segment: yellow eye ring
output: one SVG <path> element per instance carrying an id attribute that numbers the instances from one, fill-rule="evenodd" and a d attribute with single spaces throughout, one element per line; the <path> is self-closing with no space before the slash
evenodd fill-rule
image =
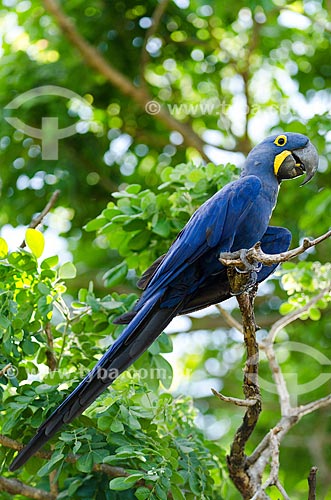
<path id="1" fill-rule="evenodd" d="M 281 147 L 282 146 L 284 146 L 287 142 L 287 137 L 284 135 L 280 135 L 275 139 L 274 144 Z"/>

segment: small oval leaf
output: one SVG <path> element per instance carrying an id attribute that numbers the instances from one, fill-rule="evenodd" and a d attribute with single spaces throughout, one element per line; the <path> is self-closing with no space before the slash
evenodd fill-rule
<path id="1" fill-rule="evenodd" d="M 59 272 L 59 278 L 62 279 L 71 279 L 75 278 L 77 273 L 76 268 L 73 263 L 69 262 L 67 262 L 60 267 Z"/>
<path id="2" fill-rule="evenodd" d="M 125 261 L 111 269 L 104 274 L 103 279 L 105 281 L 105 285 L 109 287 L 112 287 L 120 283 L 124 280 L 126 276 L 128 271 L 128 267 L 126 262 Z"/>
<path id="3" fill-rule="evenodd" d="M 8 245 L 6 241 L 1 237 L 0 238 L 0 259 L 2 259 L 6 257 L 8 253 Z"/>
<path id="4" fill-rule="evenodd" d="M 28 228 L 25 235 L 25 239 L 26 243 L 35 257 L 38 258 L 41 256 L 44 250 L 45 242 L 43 234 L 39 231 L 35 229 L 31 228 Z"/>

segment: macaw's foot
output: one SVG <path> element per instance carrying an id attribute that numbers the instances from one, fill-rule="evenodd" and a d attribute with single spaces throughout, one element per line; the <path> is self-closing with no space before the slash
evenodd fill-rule
<path id="1" fill-rule="evenodd" d="M 260 262 L 247 260 L 249 259 L 247 258 L 248 250 L 246 249 L 241 249 L 239 253 L 240 253 L 240 259 L 244 265 L 245 267 L 244 269 L 240 269 L 236 268 L 236 272 L 243 273 L 254 272 L 256 273 L 260 271 L 263 266 L 264 265 Z"/>
<path id="2" fill-rule="evenodd" d="M 256 261 L 252 262 L 247 259 L 247 254 L 248 250 L 242 249 L 240 252 L 240 258 L 244 265 L 244 269 L 240 269 L 235 266 L 235 271 L 240 274 L 248 276 L 244 281 L 243 279 L 239 290 L 235 292 L 231 292 L 232 295 L 239 295 L 250 290 L 255 286 L 257 282 L 258 274 L 262 267 L 262 263 Z"/>

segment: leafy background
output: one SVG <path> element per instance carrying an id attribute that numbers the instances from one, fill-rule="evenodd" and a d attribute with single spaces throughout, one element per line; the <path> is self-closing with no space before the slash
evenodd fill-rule
<path id="1" fill-rule="evenodd" d="M 271 223 L 290 228 L 296 246 L 303 236 L 316 236 L 329 229 L 331 209 L 330 180 L 330 92 L 331 74 L 329 1 L 256 1 L 230 3 L 179 0 L 175 2 L 67 1 L 62 6 L 81 34 L 103 57 L 104 68 L 112 69 L 108 77 L 65 36 L 49 12 L 50 2 L 3 0 L 1 10 L 0 100 L 2 109 L 0 147 L 1 169 L 1 234 L 11 249 L 1 255 L 0 331 L 2 340 L 0 369 L 11 363 L 19 371 L 0 378 L 1 402 L 1 434 L 25 443 L 42 421 L 79 380 L 122 329 L 111 324 L 114 317 L 130 307 L 137 296 L 136 279 L 154 259 L 163 253 L 192 213 L 211 194 L 237 176 L 245 154 L 269 132 L 294 131 L 306 133 L 321 153 L 320 172 L 305 188 L 299 188 L 300 179 L 283 185 Z M 86 412 L 52 441 L 53 458 L 34 458 L 17 475 L 24 483 L 62 498 L 165 498 L 170 490 L 174 498 L 239 498 L 226 477 L 224 457 L 242 417 L 241 409 L 225 406 L 211 396 L 211 386 L 233 396 L 241 397 L 243 354 L 241 335 L 226 325 L 216 308 L 175 321 L 169 329 L 172 337 L 163 335 L 136 364 L 136 370 L 125 374 Z M 330 282 L 330 240 L 303 256 L 298 264 L 288 264 L 260 290 L 256 311 L 261 338 L 278 318 L 305 303 Z M 318 466 L 319 498 L 331 498 L 330 469 L 330 408 L 326 408 L 304 418 L 283 441 L 281 456 L 281 479 L 294 500 L 307 494 L 306 476 L 312 464 Z M 330 359 L 330 311 L 327 298 L 305 316 L 282 331 L 277 342 L 296 341 L 308 346 L 304 353 L 279 348 L 279 360 L 293 384 L 292 395 L 303 403 L 330 394 L 331 380 L 302 395 L 299 386 L 330 370 L 310 355 L 310 346 Z M 76 134 L 59 142 L 59 160 L 42 160 L 40 141 L 13 129 L 4 118 L 17 114 L 23 122 L 39 128 L 43 116 L 58 116 L 61 128 L 78 121 Z M 16 251 L 34 214 L 40 212 L 56 188 L 61 190 L 60 200 L 44 222 L 45 251 L 38 259 L 35 250 Z M 24 103 L 16 113 L 5 108 L 12 99 L 33 88 L 52 84 L 72 90 L 85 99 L 87 104 L 46 96 Z M 263 390 L 264 410 L 251 442 L 251 451 L 279 417 L 278 399 L 271 391 Z M 2 476 L 11 477 L 7 470 L 14 450 L 1 446 Z M 97 466 L 102 463 L 123 468 L 130 476 L 112 477 Z M 150 114 L 146 105 L 150 100 L 160 104 L 162 112 Z M 266 361 L 261 362 L 261 379 L 272 381 Z M 129 86 L 114 81 L 114 68 Z M 226 307 L 238 318 L 235 300 Z M 71 462 L 63 460 L 71 452 L 81 458 Z M 152 29 L 157 11 L 163 15 Z M 3 492 L 3 498 L 24 497 Z M 155 378 L 155 368 L 164 376 Z M 278 498 L 271 488 L 270 498 Z"/>

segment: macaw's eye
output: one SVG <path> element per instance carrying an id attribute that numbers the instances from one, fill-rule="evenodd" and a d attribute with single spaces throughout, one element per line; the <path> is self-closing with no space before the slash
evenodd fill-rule
<path id="1" fill-rule="evenodd" d="M 283 146 L 285 145 L 287 141 L 287 137 L 284 135 L 280 135 L 275 139 L 274 144 L 278 146 Z"/>

